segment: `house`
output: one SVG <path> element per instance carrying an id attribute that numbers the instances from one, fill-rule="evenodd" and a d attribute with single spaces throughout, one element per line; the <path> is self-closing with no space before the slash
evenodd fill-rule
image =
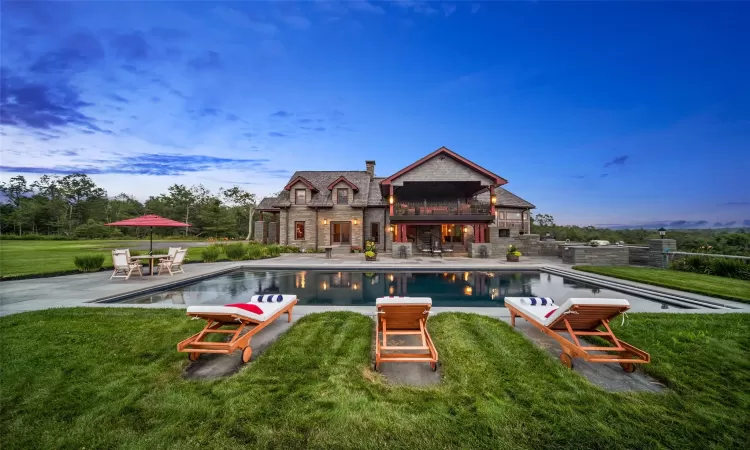
<path id="1" fill-rule="evenodd" d="M 394 242 L 409 243 L 417 247 L 439 246 L 452 248 L 458 254 L 466 252 L 470 242 L 488 242 L 488 226 L 497 226 L 501 235 L 514 229 L 523 234 L 530 232 L 529 212 L 535 206 L 504 189 L 507 180 L 459 155 L 444 146 L 387 177 L 376 177 L 374 161 L 366 161 L 364 171 L 296 171 L 277 197 L 264 198 L 256 208 L 274 220 L 257 223 L 255 239 L 314 250 L 327 246 L 335 246 L 346 252 L 353 246 L 363 248 L 365 240 L 373 240 L 381 251 L 390 251 Z"/>

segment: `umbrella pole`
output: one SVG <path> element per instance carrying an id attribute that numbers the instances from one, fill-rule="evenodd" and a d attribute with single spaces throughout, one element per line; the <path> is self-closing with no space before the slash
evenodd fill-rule
<path id="1" fill-rule="evenodd" d="M 151 225 L 150 230 L 150 248 L 149 255 L 153 255 L 153 228 Z"/>

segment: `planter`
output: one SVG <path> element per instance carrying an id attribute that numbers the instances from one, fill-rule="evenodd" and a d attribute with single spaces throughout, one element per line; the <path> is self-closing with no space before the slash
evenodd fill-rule
<path id="1" fill-rule="evenodd" d="M 365 256 L 365 260 L 368 261 L 375 261 L 377 260 L 377 256 L 370 257 L 366 256 Z"/>
<path id="2" fill-rule="evenodd" d="M 508 262 L 519 262 L 520 256 L 508 255 L 506 255 L 506 258 Z"/>

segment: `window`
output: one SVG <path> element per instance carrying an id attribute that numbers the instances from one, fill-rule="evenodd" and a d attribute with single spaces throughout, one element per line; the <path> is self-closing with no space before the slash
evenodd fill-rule
<path id="1" fill-rule="evenodd" d="M 303 205 L 306 204 L 306 190 L 304 189 L 296 189 L 295 192 L 295 204 L 299 205 Z"/>
<path id="2" fill-rule="evenodd" d="M 498 236 L 501 237 L 510 237 L 510 229 L 498 229 Z"/>
<path id="3" fill-rule="evenodd" d="M 521 212 L 507 212 L 506 214 L 506 218 L 509 220 L 521 220 Z"/>
<path id="4" fill-rule="evenodd" d="M 337 191 L 337 203 L 340 204 L 348 204 L 348 188 L 338 188 Z"/>
<path id="5" fill-rule="evenodd" d="M 498 210 L 497 215 L 498 220 L 501 220 L 505 218 L 505 213 L 501 211 L 499 211 Z"/>
<path id="6" fill-rule="evenodd" d="M 305 222 L 303 221 L 296 221 L 295 224 L 295 239 L 298 240 L 304 240 L 305 238 Z"/>
<path id="7" fill-rule="evenodd" d="M 374 222 L 376 223 L 371 223 L 371 238 L 376 244 L 379 243 L 379 236 L 380 226 L 378 222 Z"/>

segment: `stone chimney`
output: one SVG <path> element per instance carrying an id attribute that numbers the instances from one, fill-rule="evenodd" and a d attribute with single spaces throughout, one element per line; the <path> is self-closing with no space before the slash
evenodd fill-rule
<path id="1" fill-rule="evenodd" d="M 374 178 L 375 174 L 375 166 L 376 162 L 373 160 L 367 160 L 366 163 L 366 171 L 369 175 L 371 180 Z"/>

